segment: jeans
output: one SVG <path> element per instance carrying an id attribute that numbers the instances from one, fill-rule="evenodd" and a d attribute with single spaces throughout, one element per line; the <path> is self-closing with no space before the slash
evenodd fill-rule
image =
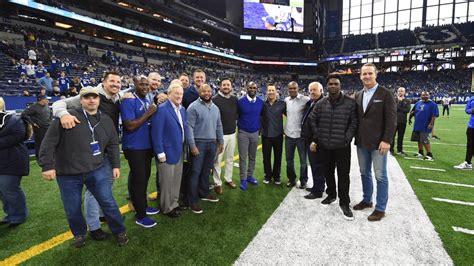
<path id="1" fill-rule="evenodd" d="M 3 204 L 3 210 L 6 215 L 2 220 L 9 223 L 24 223 L 28 214 L 28 210 L 26 206 L 26 202 L 25 195 L 20 186 L 20 183 L 22 178 L 21 176 L 5 175 L 0 175 L 0 199 Z"/>
<path id="2" fill-rule="evenodd" d="M 102 163 L 102 166 L 91 172 L 78 175 L 57 176 L 57 182 L 59 186 L 61 197 L 70 228 L 74 236 L 85 235 L 87 232 L 87 225 L 82 213 L 81 205 L 82 195 L 82 191 L 84 184 L 97 201 L 100 207 L 103 211 L 111 231 L 114 235 L 124 232 L 125 228 L 121 214 L 113 196 L 108 167 L 110 167 Z"/>
<path id="3" fill-rule="evenodd" d="M 377 185 L 377 189 L 376 202 L 375 210 L 382 211 L 384 212 L 386 208 L 388 199 L 388 191 L 389 185 L 387 171 L 387 154 L 381 155 L 378 150 L 369 150 L 361 147 L 357 147 L 357 151 L 360 170 L 362 182 L 363 190 L 363 201 L 367 203 L 372 202 L 373 187 L 372 172 L 372 163 L 375 171 L 375 177 Z"/>
<path id="4" fill-rule="evenodd" d="M 190 177 L 189 182 L 188 201 L 189 205 L 197 203 L 200 197 L 203 198 L 209 196 L 209 178 L 214 161 L 216 150 L 216 143 L 213 139 L 212 141 L 195 141 L 195 144 L 199 151 L 199 155 L 192 157 L 192 165 Z"/>
<path id="5" fill-rule="evenodd" d="M 307 147 L 305 147 L 305 140 L 302 138 L 294 138 L 286 137 L 285 142 L 285 147 L 287 167 L 286 166 L 287 175 L 289 182 L 294 183 L 296 182 L 296 177 L 294 161 L 295 149 L 297 149 L 300 160 L 300 180 L 301 184 L 306 184 L 308 179 L 307 174 L 307 157 L 306 153 L 307 151 Z"/>
<path id="6" fill-rule="evenodd" d="M 100 223 L 99 217 L 104 215 L 97 201 L 94 197 L 92 193 L 86 188 L 84 199 L 84 207 L 86 215 L 85 218 L 90 231 L 93 231 L 101 228 Z M 107 155 L 104 156 L 103 164 L 104 170 L 109 178 L 110 185 L 112 186 L 113 182 L 112 165 L 111 167 L 110 161 Z"/>
<path id="7" fill-rule="evenodd" d="M 262 136 L 262 145 L 263 159 L 265 178 L 267 180 L 271 180 L 272 178 L 276 181 L 280 181 L 282 152 L 283 142 L 283 134 L 275 137 L 268 137 Z M 271 159 L 272 155 L 272 148 L 274 153 L 274 163 L 272 169 L 272 163 Z"/>

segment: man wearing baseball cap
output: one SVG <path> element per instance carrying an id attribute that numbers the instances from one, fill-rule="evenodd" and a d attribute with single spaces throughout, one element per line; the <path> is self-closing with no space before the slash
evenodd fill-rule
<path id="1" fill-rule="evenodd" d="M 33 126 L 35 146 L 35 152 L 36 158 L 38 161 L 38 158 L 40 147 L 46 132 L 51 122 L 52 118 L 52 113 L 48 103 L 50 98 L 45 95 L 37 95 L 37 102 L 27 107 L 25 111 L 21 115 Z"/>
<path id="2" fill-rule="evenodd" d="M 42 168 L 43 178 L 50 181 L 56 179 L 58 183 L 64 208 L 67 216 L 69 226 L 74 236 L 73 246 L 79 248 L 85 245 L 85 238 L 87 231 L 87 226 L 81 210 L 83 183 L 98 202 L 103 211 L 110 229 L 116 238 L 117 245 L 122 246 L 129 242 L 121 214 L 112 193 L 112 188 L 104 160 L 106 155 L 110 161 L 114 180 L 120 177 L 120 161 L 118 136 L 112 119 L 98 110 L 100 102 L 99 89 L 91 87 L 83 87 L 80 92 L 80 107 L 69 111 L 80 122 L 73 128 L 64 130 L 59 119 L 53 121 L 47 132 L 40 150 L 39 163 Z M 102 239 L 93 238 L 100 241 L 108 236 L 104 235 Z"/>

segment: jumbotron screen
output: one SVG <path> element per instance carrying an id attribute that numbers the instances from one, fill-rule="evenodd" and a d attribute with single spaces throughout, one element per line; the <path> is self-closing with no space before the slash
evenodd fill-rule
<path id="1" fill-rule="evenodd" d="M 243 6 L 244 28 L 247 29 L 253 29 L 292 32 L 303 32 L 304 22 L 304 0 L 243 0 L 244 2 Z"/>

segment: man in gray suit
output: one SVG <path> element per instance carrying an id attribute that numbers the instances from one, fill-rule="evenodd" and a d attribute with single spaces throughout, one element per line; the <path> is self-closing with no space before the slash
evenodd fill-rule
<path id="1" fill-rule="evenodd" d="M 377 187 L 376 206 L 372 214 L 368 216 L 368 221 L 379 221 L 384 217 L 388 199 L 387 154 L 390 148 L 396 127 L 396 106 L 394 98 L 391 91 L 378 84 L 376 80 L 377 76 L 377 70 L 375 64 L 369 63 L 362 66 L 360 75 L 364 88 L 356 93 L 356 101 L 358 109 L 359 125 L 356 135 L 356 139 L 357 151 L 363 187 L 363 200 L 352 208 L 355 210 L 360 210 L 373 207 L 372 198 L 373 191 L 372 164 L 374 168 Z"/>

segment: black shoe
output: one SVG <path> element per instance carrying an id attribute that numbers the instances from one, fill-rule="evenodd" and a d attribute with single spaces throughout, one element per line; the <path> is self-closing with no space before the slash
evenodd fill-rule
<path id="1" fill-rule="evenodd" d="M 301 182 L 299 187 L 300 189 L 304 189 L 308 186 L 307 185 L 305 182 Z"/>
<path id="2" fill-rule="evenodd" d="M 180 211 L 183 211 L 188 209 L 189 207 L 188 206 L 184 204 L 180 204 L 178 208 L 179 208 Z"/>
<path id="3" fill-rule="evenodd" d="M 327 197 L 320 203 L 324 205 L 328 205 L 336 201 L 336 198 L 333 198 L 329 196 Z"/>
<path id="4" fill-rule="evenodd" d="M 122 232 L 124 233 L 120 233 L 116 235 L 116 241 L 117 245 L 121 247 L 122 246 L 126 245 L 129 241 L 129 239 L 126 233 L 127 232 Z"/>
<path id="5" fill-rule="evenodd" d="M 107 237 L 107 233 L 105 232 L 100 228 L 99 229 L 91 231 L 89 233 L 92 239 L 97 241 L 101 241 L 106 239 Z"/>
<path id="6" fill-rule="evenodd" d="M 354 220 L 354 217 L 352 212 L 349 206 L 347 205 L 342 205 L 344 206 L 340 206 L 340 209 L 345 219 L 350 220 Z"/>
<path id="7" fill-rule="evenodd" d="M 10 222 L 3 220 L 2 220 L 1 222 L 0 220 L 0 225 L 10 224 L 8 223 Z"/>
<path id="8" fill-rule="evenodd" d="M 312 188 L 308 188 L 308 186 L 305 190 L 308 192 L 311 192 L 312 190 Z"/>
<path id="9" fill-rule="evenodd" d="M 322 196 L 322 192 L 321 194 L 315 194 L 311 193 L 304 196 L 305 199 L 313 199 L 322 198 L 323 194 Z"/>
<path id="10" fill-rule="evenodd" d="M 8 228 L 15 228 L 22 224 L 23 223 L 9 223 Z"/>
<path id="11" fill-rule="evenodd" d="M 72 245 L 75 248 L 80 248 L 84 246 L 85 246 L 86 242 L 85 241 L 85 236 L 79 235 L 78 236 L 74 236 L 74 239 Z"/>
<path id="12" fill-rule="evenodd" d="M 296 186 L 296 182 L 289 181 L 286 185 L 286 187 L 291 188 Z"/>
<path id="13" fill-rule="evenodd" d="M 164 214 L 171 218 L 177 218 L 181 216 L 181 214 L 178 209 L 179 207 L 174 209 L 168 213 Z"/>
<path id="14" fill-rule="evenodd" d="M 106 217 L 102 217 L 104 216 L 100 217 L 99 216 L 99 221 L 103 223 L 106 223 L 107 222 Z"/>

